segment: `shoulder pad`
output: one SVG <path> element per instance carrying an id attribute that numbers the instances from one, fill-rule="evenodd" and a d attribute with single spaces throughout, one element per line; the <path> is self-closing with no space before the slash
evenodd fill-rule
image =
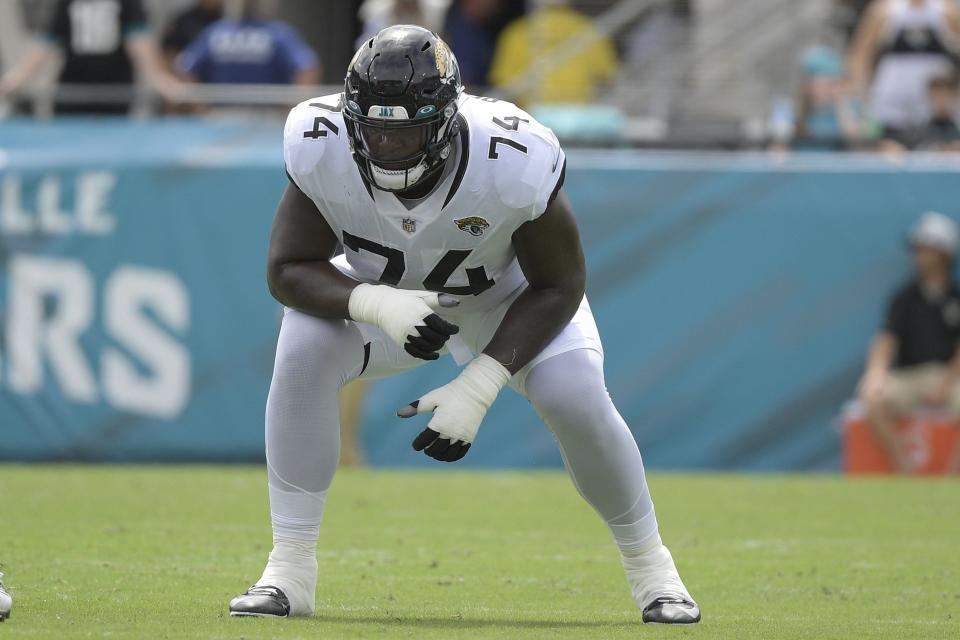
<path id="1" fill-rule="evenodd" d="M 460 104 L 471 130 L 471 137 L 482 157 L 491 164 L 491 177 L 502 203 L 510 209 L 525 210 L 530 219 L 536 218 L 545 210 L 561 179 L 565 157 L 559 142 L 553 132 L 514 104 L 504 101 L 469 96 Z"/>
<path id="2" fill-rule="evenodd" d="M 284 130 L 284 158 L 288 172 L 299 185 L 299 177 L 313 171 L 321 161 L 328 146 L 327 139 L 333 136 L 346 135 L 340 111 L 340 94 L 311 99 L 301 103 L 292 109 L 287 118 Z"/>

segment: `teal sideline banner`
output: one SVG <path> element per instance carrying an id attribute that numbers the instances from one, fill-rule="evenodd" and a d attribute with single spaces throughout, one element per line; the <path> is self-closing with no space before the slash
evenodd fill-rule
<path id="1" fill-rule="evenodd" d="M 149 123 L 76 121 L 0 123 L 0 460 L 179 461 L 245 461 L 262 459 L 262 418 L 281 313 L 264 286 L 265 257 L 272 212 L 286 182 L 280 151 L 280 125 L 178 121 Z M 897 163 L 878 157 L 829 155 L 695 154 L 572 151 L 566 188 L 580 221 L 589 267 L 588 291 L 606 347 L 607 384 L 651 467 L 766 470 L 837 469 L 839 462 L 838 412 L 855 387 L 866 347 L 890 291 L 909 271 L 902 234 L 919 213 L 930 208 L 958 215 L 960 164 L 922 155 Z M 456 365 L 446 357 L 441 362 L 370 386 L 365 400 L 362 439 L 369 461 L 377 465 L 431 465 L 409 445 L 420 424 L 397 420 L 394 409 L 455 376 Z M 507 390 L 490 411 L 465 466 L 556 467 L 560 462 L 552 437 L 523 399 Z"/>

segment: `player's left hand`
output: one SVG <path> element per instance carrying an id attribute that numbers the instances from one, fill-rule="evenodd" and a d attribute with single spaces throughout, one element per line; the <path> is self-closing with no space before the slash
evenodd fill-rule
<path id="1" fill-rule="evenodd" d="M 432 417 L 426 428 L 413 440 L 413 448 L 440 461 L 454 462 L 465 456 L 474 440 L 485 414 L 503 386 L 509 381 L 511 374 L 504 366 L 489 356 L 482 354 L 470 363 L 453 381 L 426 394 L 416 401 L 399 409 L 396 414 L 403 419 L 424 413 L 433 413 Z"/>

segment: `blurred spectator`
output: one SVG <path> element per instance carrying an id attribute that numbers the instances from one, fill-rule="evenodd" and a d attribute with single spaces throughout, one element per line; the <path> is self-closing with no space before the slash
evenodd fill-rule
<path id="1" fill-rule="evenodd" d="M 293 28 L 281 21 L 269 19 L 259 0 L 244 0 L 236 4 L 241 8 L 238 16 L 225 16 L 211 25 L 177 58 L 176 67 L 180 73 L 194 81 L 217 84 L 283 84 L 314 85 L 320 82 L 320 70 L 318 57 Z"/>
<path id="2" fill-rule="evenodd" d="M 196 4 L 182 12 L 173 19 L 165 32 L 162 43 L 165 56 L 172 67 L 176 57 L 201 35 L 210 25 L 223 17 L 223 0 L 197 0 Z"/>
<path id="3" fill-rule="evenodd" d="M 35 43 L 31 45 L 24 55 L 0 80 L 0 98 L 18 91 L 32 80 L 42 69 L 55 61 L 59 51 L 66 58 L 58 80 L 65 85 L 115 85 L 123 87 L 133 84 L 135 67 L 155 90 L 169 98 L 175 98 L 180 90 L 180 83 L 164 69 L 158 47 L 148 30 L 142 0 L 59 0 L 50 23 Z M 79 100 L 75 103 L 59 102 L 56 111 L 60 113 L 125 113 L 129 108 L 129 99 L 97 104 Z"/>
<path id="4" fill-rule="evenodd" d="M 773 147 L 782 149 L 789 148 L 805 150 L 843 150 L 860 140 L 864 129 L 862 111 L 856 100 L 845 90 L 843 61 L 840 54 L 831 48 L 821 46 L 807 50 L 802 59 L 802 84 L 796 107 L 790 103 L 779 102 L 775 104 L 770 125 Z"/>
<path id="5" fill-rule="evenodd" d="M 412 24 L 424 27 L 433 31 L 439 31 L 442 22 L 444 13 L 448 4 L 448 0 L 365 0 L 359 11 L 362 28 L 361 34 L 355 43 L 358 48 L 364 43 L 386 27 L 398 24 Z"/>
<path id="6" fill-rule="evenodd" d="M 960 150 L 960 130 L 956 122 L 956 116 L 958 87 L 956 73 L 934 77 L 929 83 L 928 98 L 929 110 L 931 115 L 930 119 L 919 132 L 916 147 L 925 150 Z"/>
<path id="7" fill-rule="evenodd" d="M 688 36 L 693 16 L 693 7 L 690 0 L 669 0 L 650 9 L 628 35 L 624 57 L 630 65 L 643 65 L 649 60 L 653 59 L 660 63 L 661 53 L 670 50 L 670 47 L 682 46 L 684 41 Z"/>
<path id="8" fill-rule="evenodd" d="M 571 8 L 566 0 L 541 0 L 533 13 L 510 24 L 500 37 L 496 47 L 490 78 L 491 82 L 499 88 L 517 94 L 518 102 L 525 105 L 540 103 L 585 103 L 594 101 L 598 85 L 613 80 L 619 71 L 615 47 L 609 38 L 592 33 L 593 27 L 590 19 Z M 564 46 L 579 37 L 590 37 L 592 43 L 568 57 L 564 53 Z M 545 65 L 548 70 L 544 74 L 538 71 L 539 65 Z"/>
<path id="9" fill-rule="evenodd" d="M 842 33 L 847 43 L 852 38 L 867 8 L 873 0 L 836 0 L 834 11 L 834 18 L 833 22 Z"/>
<path id="10" fill-rule="evenodd" d="M 456 0 L 447 14 L 444 25 L 444 37 L 457 57 L 463 82 L 469 87 L 486 87 L 488 81 L 498 35 L 503 25 L 500 19 L 502 0 Z"/>
<path id="11" fill-rule="evenodd" d="M 956 74 L 947 74 L 934 77 L 929 83 L 928 98 L 930 117 L 923 125 L 902 132 L 895 138 L 890 138 L 884 141 L 884 147 L 889 150 L 902 150 L 911 149 L 933 151 L 960 151 L 960 130 L 956 122 L 957 96 L 958 88 Z"/>
<path id="12" fill-rule="evenodd" d="M 909 235 L 914 257 L 915 274 L 911 281 L 896 292 L 889 307 L 885 325 L 872 344 L 865 372 L 859 386 L 859 394 L 866 407 L 869 424 L 898 471 L 911 471 L 911 462 L 896 429 L 899 420 L 921 405 L 944 409 L 953 419 L 960 419 L 960 292 L 952 276 L 960 231 L 954 221 L 944 215 L 930 212 L 924 215 Z"/>
<path id="13" fill-rule="evenodd" d="M 863 95 L 869 95 L 870 114 L 884 127 L 886 136 L 895 138 L 903 132 L 928 120 L 927 95 L 929 80 L 952 66 L 956 52 L 955 43 L 960 33 L 960 13 L 954 3 L 946 0 L 874 0 L 869 6 L 854 37 L 849 56 L 850 70 L 855 89 Z"/>

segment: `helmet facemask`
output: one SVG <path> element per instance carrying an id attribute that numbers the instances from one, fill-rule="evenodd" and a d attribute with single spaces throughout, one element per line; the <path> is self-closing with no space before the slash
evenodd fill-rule
<path id="1" fill-rule="evenodd" d="M 433 106 L 422 108 L 411 119 L 403 106 L 377 105 L 369 107 L 367 115 L 363 115 L 359 106 L 354 101 L 348 101 L 343 111 L 353 154 L 363 176 L 373 186 L 383 191 L 394 192 L 407 190 L 440 170 L 450 153 L 452 138 L 457 129 L 454 120 L 457 110 L 454 101 L 439 112 Z"/>

